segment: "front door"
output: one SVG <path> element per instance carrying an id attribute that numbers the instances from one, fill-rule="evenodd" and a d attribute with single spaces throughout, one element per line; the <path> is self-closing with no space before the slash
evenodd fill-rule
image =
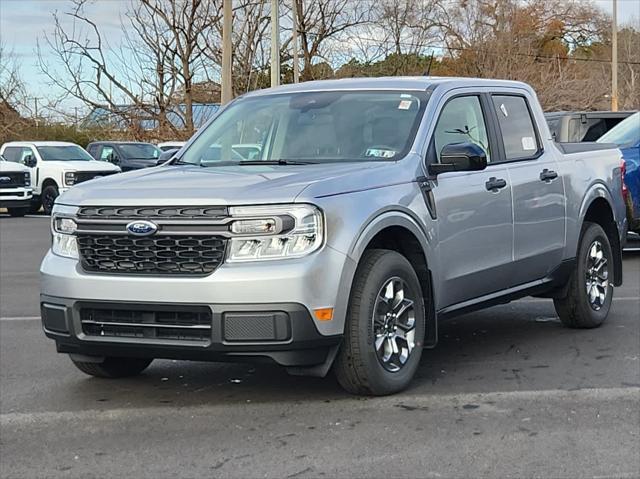
<path id="1" fill-rule="evenodd" d="M 430 148 L 438 161 L 440 152 L 445 145 L 453 143 L 472 142 L 482 147 L 487 154 L 489 165 L 484 171 L 443 173 L 438 176 L 432 189 L 437 207 L 439 280 L 441 287 L 438 293 L 438 304 L 442 308 L 477 298 L 509 287 L 513 248 L 512 197 L 507 168 L 503 165 L 491 163 L 495 141 L 488 131 L 486 119 L 487 103 L 475 94 L 450 98 L 442 109 L 438 119 Z"/>

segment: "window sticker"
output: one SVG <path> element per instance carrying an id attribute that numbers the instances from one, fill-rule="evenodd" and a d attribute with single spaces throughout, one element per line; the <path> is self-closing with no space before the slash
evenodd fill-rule
<path id="1" fill-rule="evenodd" d="M 523 150 L 527 151 L 536 150 L 536 143 L 534 138 L 532 137 L 522 137 L 521 141 Z"/>
<path id="2" fill-rule="evenodd" d="M 403 110 L 407 110 L 411 107 L 412 101 L 408 100 L 401 100 L 399 104 L 398 109 Z"/>
<path id="3" fill-rule="evenodd" d="M 501 110 L 505 117 L 508 117 L 508 113 L 506 108 L 503 102 L 500 106 L 500 110 Z"/>
<path id="4" fill-rule="evenodd" d="M 365 155 L 366 157 L 387 158 L 392 158 L 397 153 L 393 150 L 381 149 L 373 148 L 369 148 L 368 150 L 367 148 Z"/>

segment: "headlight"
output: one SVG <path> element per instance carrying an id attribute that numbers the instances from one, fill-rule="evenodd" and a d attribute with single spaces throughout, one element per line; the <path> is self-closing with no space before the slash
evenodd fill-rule
<path id="1" fill-rule="evenodd" d="M 31 177 L 29 172 L 25 172 L 24 175 L 24 186 L 30 186 L 31 184 Z"/>
<path id="2" fill-rule="evenodd" d="M 77 224 L 72 218 L 65 216 L 60 216 L 60 212 L 66 215 L 68 209 L 70 214 L 72 214 L 71 210 L 75 210 L 75 208 L 55 205 L 52 215 L 51 227 L 52 231 L 52 245 L 51 249 L 53 253 L 59 256 L 75 259 L 79 259 L 78 247 L 75 233 L 77 228 Z"/>
<path id="3" fill-rule="evenodd" d="M 67 186 L 71 186 L 75 184 L 76 180 L 76 173 L 74 172 L 65 172 L 65 183 Z"/>
<path id="4" fill-rule="evenodd" d="M 324 225 L 322 212 L 316 207 L 309 205 L 279 205 L 275 206 L 233 207 L 229 211 L 235 220 L 231 225 L 231 232 L 247 237 L 233 237 L 229 243 L 227 261 L 231 262 L 252 261 L 300 257 L 312 253 L 321 247 L 324 234 Z"/>

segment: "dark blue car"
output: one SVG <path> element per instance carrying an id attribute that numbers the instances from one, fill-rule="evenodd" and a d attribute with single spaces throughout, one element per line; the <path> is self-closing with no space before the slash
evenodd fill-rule
<path id="1" fill-rule="evenodd" d="M 596 141 L 603 143 L 612 143 L 617 145 L 621 150 L 625 164 L 626 171 L 624 178 L 626 189 L 626 198 L 630 231 L 640 234 L 640 112 L 637 112 L 620 123 Z"/>

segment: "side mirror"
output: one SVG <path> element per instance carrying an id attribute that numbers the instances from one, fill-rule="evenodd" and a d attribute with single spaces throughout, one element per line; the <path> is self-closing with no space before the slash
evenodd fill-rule
<path id="1" fill-rule="evenodd" d="M 107 156 L 107 160 L 115 165 L 119 165 L 120 163 L 120 161 L 118 157 L 112 153 Z"/>
<path id="2" fill-rule="evenodd" d="M 37 161 L 36 158 L 31 155 L 29 155 L 25 157 L 23 161 L 25 165 L 26 166 L 32 168 L 36 166 L 37 165 Z"/>
<path id="3" fill-rule="evenodd" d="M 428 168 L 431 175 L 436 175 L 447 172 L 466 171 L 479 171 L 484 170 L 487 166 L 487 158 L 485 150 L 475 143 L 465 142 L 461 143 L 454 143 L 443 146 L 440 156 L 440 163 L 431 163 Z"/>

